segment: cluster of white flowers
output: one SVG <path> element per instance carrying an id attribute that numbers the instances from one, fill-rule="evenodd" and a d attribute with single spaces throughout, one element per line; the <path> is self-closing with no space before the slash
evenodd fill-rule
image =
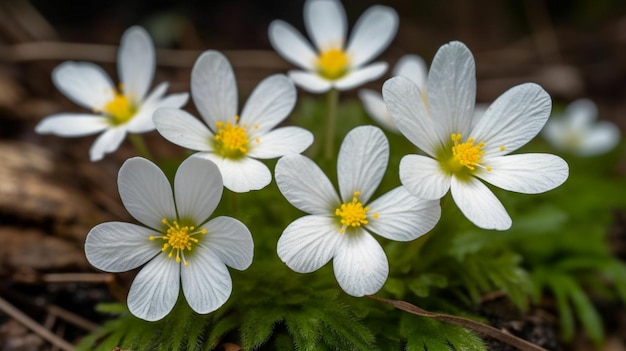
<path id="1" fill-rule="evenodd" d="M 233 285 L 226 265 L 242 271 L 252 264 L 253 245 L 251 233 L 243 223 L 231 217 L 209 218 L 221 200 L 223 186 L 236 193 L 264 189 L 272 180 L 270 169 L 258 159 L 277 159 L 275 177 L 279 190 L 292 205 L 308 214 L 288 224 L 277 241 L 277 254 L 294 272 L 312 272 L 332 261 L 338 285 L 349 295 L 360 296 L 376 293 L 386 282 L 390 265 L 380 244 L 371 234 L 395 241 L 411 241 L 430 231 L 441 218 L 439 199 L 449 192 L 462 213 L 479 228 L 507 230 L 513 222 L 502 204 L 483 182 L 514 192 L 533 194 L 548 191 L 562 184 L 568 178 L 568 165 L 562 158 L 549 154 L 509 155 L 540 133 L 551 112 L 551 98 L 539 85 L 528 83 L 511 88 L 479 115 L 475 113 L 476 80 L 474 59 L 468 48 L 460 42 L 447 43 L 437 52 L 427 73 L 425 61 L 413 54 L 402 58 L 380 92 L 361 90 L 360 95 L 366 111 L 381 125 L 406 137 L 425 154 L 404 155 L 398 171 L 402 185 L 371 201 L 386 171 L 389 157 L 389 144 L 382 130 L 372 126 L 356 127 L 346 135 L 337 157 L 338 193 L 324 172 L 308 157 L 301 155 L 313 142 L 313 133 L 296 126 L 276 127 L 286 120 L 296 104 L 296 85 L 312 92 L 351 89 L 382 76 L 388 68 L 385 62 L 367 64 L 389 45 L 398 27 L 397 13 L 388 7 L 375 6 L 367 10 L 357 22 L 346 46 L 347 19 L 339 0 L 307 0 L 304 7 L 304 22 L 315 49 L 290 25 L 277 19 L 269 27 L 269 40 L 280 56 L 305 70 L 273 75 L 260 82 L 238 114 L 238 90 L 233 69 L 221 52 L 205 51 L 197 60 L 191 72 L 191 96 L 202 121 L 180 108 L 187 102 L 187 93 L 165 96 L 165 82 L 146 95 L 155 70 L 155 50 L 147 33 L 142 28 L 132 27 L 123 35 L 118 56 L 120 84 L 116 89 L 102 69 L 92 64 L 67 62 L 54 69 L 53 82 L 70 99 L 94 113 L 63 113 L 47 117 L 36 128 L 38 132 L 69 136 L 81 136 L 104 131 L 89 152 L 94 161 L 117 149 L 127 133 L 140 133 L 156 129 L 168 141 L 197 152 L 180 164 L 172 186 L 157 165 L 140 157 L 127 160 L 120 169 L 118 182 L 121 199 L 131 215 L 143 225 L 115 222 L 99 224 L 89 232 L 85 245 L 86 257 L 96 268 L 115 273 L 142 267 L 129 290 L 128 307 L 133 314 L 149 321 L 161 319 L 174 307 L 180 290 L 193 310 L 206 314 L 219 308 L 229 297 Z M 563 145 L 563 126 L 555 124 L 545 132 L 557 145 Z M 573 111 L 572 133 L 592 121 Z M 608 126 L 589 131 L 591 139 L 607 138 Z M 585 148 L 584 133 L 575 135 L 580 150 Z M 599 146 L 590 141 L 598 149 L 608 149 L 613 142 Z"/>

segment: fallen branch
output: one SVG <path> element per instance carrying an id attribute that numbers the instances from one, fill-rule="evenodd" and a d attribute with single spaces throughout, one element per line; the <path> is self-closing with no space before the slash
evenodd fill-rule
<path id="1" fill-rule="evenodd" d="M 48 329 L 41 325 L 37 322 L 12 305 L 7 301 L 0 297 L 0 311 L 2 311 L 50 343 L 60 349 L 66 351 L 74 351 L 74 346 L 58 336 Z"/>
<path id="2" fill-rule="evenodd" d="M 387 299 L 375 296 L 367 296 L 374 300 L 388 304 L 396 308 L 412 314 L 454 324 L 471 330 L 481 335 L 493 338 L 524 351 L 548 351 L 543 348 L 511 334 L 505 331 L 500 330 L 489 325 L 466 318 L 444 314 L 430 312 L 404 301 Z"/>

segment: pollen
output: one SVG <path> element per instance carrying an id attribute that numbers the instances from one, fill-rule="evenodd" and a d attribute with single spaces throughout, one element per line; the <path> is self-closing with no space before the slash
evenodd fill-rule
<path id="1" fill-rule="evenodd" d="M 345 203 L 335 210 L 335 215 L 339 217 L 342 226 L 339 231 L 341 233 L 345 232 L 346 228 L 351 227 L 358 227 L 362 225 L 368 224 L 368 220 L 367 213 L 370 209 L 367 207 L 363 207 L 362 203 L 358 199 L 359 194 L 360 196 L 360 191 L 355 191 L 351 202 Z M 378 213 L 374 213 L 372 216 L 375 220 L 379 217 Z"/>
<path id="2" fill-rule="evenodd" d="M 480 163 L 485 152 L 482 150 L 486 143 L 482 142 L 475 144 L 474 138 L 470 138 L 465 143 L 461 143 L 462 134 L 458 133 L 451 134 L 451 138 L 454 143 L 452 150 L 453 158 L 458 164 L 474 171 L 476 166 L 490 170 L 490 167 L 483 167 Z"/>
<path id="3" fill-rule="evenodd" d="M 123 124 L 127 122 L 134 116 L 137 111 L 137 107 L 132 103 L 128 96 L 121 94 L 116 90 L 112 93 L 114 94 L 113 99 L 106 103 L 102 110 L 109 118 L 110 123 L 115 126 Z"/>
<path id="4" fill-rule="evenodd" d="M 229 121 L 225 123 L 221 121 L 216 123 L 217 131 L 216 135 L 214 137 L 214 145 L 217 153 L 226 158 L 233 158 L 235 159 L 240 158 L 246 155 L 249 149 L 249 140 L 245 125 L 242 126 L 238 124 L 239 117 L 235 115 L 233 124 Z"/>
<path id="5" fill-rule="evenodd" d="M 203 235 L 207 233 L 207 229 L 196 230 L 195 226 L 182 226 L 176 221 L 170 222 L 165 218 L 161 221 L 167 228 L 164 236 L 150 236 L 149 240 L 153 241 L 157 239 L 160 239 L 164 241 L 161 251 L 164 252 L 169 251 L 167 255 L 168 258 L 175 258 L 176 262 L 180 263 L 182 261 L 186 267 L 188 263 L 185 258 L 184 251 L 192 251 L 193 246 L 199 242 L 198 238 L 193 237 L 200 234 Z"/>
<path id="6" fill-rule="evenodd" d="M 321 53 L 317 59 L 316 65 L 318 73 L 323 77 L 330 80 L 336 80 L 346 75 L 349 69 L 349 59 L 347 54 L 343 50 L 332 48 Z"/>

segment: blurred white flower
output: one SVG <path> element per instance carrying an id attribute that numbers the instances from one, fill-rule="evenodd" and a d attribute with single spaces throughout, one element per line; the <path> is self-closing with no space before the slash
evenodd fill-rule
<path id="1" fill-rule="evenodd" d="M 313 43 L 314 47 L 292 26 L 281 20 L 276 20 L 271 23 L 269 29 L 269 37 L 271 45 L 286 60 L 303 69 L 303 71 L 290 71 L 289 75 L 297 85 L 310 92 L 321 93 L 331 89 L 346 90 L 351 89 L 382 76 L 387 69 L 387 62 L 368 63 L 382 52 L 390 43 L 396 33 L 398 25 L 398 17 L 395 11 L 389 7 L 377 5 L 369 8 L 357 21 L 346 46 L 347 28 L 347 21 L 344 8 L 338 0 L 306 0 L 304 7 L 304 21 L 307 32 Z"/>
<path id="2" fill-rule="evenodd" d="M 315 163 L 305 156 L 294 154 L 281 158 L 276 165 L 276 182 L 281 192 L 292 205 L 309 214 L 294 221 L 284 230 L 279 240 L 277 249 L 279 257 L 293 270 L 300 273 L 313 272 L 332 260 L 336 278 L 343 291 L 354 296 L 361 296 L 374 293 L 382 287 L 388 276 L 388 261 L 380 245 L 370 233 L 374 233 L 391 240 L 404 241 L 412 240 L 431 230 L 440 218 L 440 203 L 435 200 L 422 200 L 412 196 L 402 187 L 395 188 L 374 201 L 370 199 L 380 183 L 387 167 L 389 148 L 387 140 L 380 129 L 372 126 L 362 126 L 354 129 L 347 134 L 341 146 L 337 162 L 339 197 L 329 179 Z"/>
<path id="3" fill-rule="evenodd" d="M 198 58 L 191 72 L 191 93 L 195 104 L 206 125 L 187 112 L 179 109 L 167 108 L 160 109 L 153 115 L 157 130 L 172 143 L 200 152 L 195 155 L 216 162 L 222 174 L 225 187 L 235 192 L 245 192 L 262 189 L 271 182 L 271 171 L 258 159 L 277 158 L 290 153 L 300 153 L 313 143 L 313 135 L 303 128 L 291 126 L 273 129 L 285 119 L 292 110 L 296 101 L 296 88 L 287 76 L 276 74 L 265 79 L 253 90 L 239 117 L 238 112 L 238 95 L 235 76 L 230 63 L 221 53 L 214 51 L 207 51 Z"/>
<path id="4" fill-rule="evenodd" d="M 147 94 L 153 79 L 156 66 L 155 51 L 151 38 L 143 28 L 134 26 L 128 29 L 122 37 L 118 54 L 118 74 L 120 81 L 117 89 L 104 69 L 94 64 L 85 62 L 65 62 L 55 68 L 52 74 L 53 83 L 62 93 L 75 103 L 92 111 L 91 113 L 59 113 L 44 118 L 35 128 L 36 132 L 43 134 L 51 134 L 67 137 L 78 137 L 103 132 L 95 141 L 89 152 L 91 161 L 101 160 L 105 154 L 115 151 L 124 139 L 127 133 L 142 133 L 154 130 L 152 115 L 157 108 L 164 107 L 180 108 L 187 102 L 188 94 L 183 93 L 164 96 L 167 89 L 167 83 L 161 83 L 149 94 Z"/>
<path id="5" fill-rule="evenodd" d="M 119 192 L 124 205 L 131 215 L 144 226 L 120 222 L 108 222 L 97 225 L 88 234 L 85 245 L 86 256 L 89 262 L 97 268 L 109 272 L 125 272 L 145 265 L 139 272 L 132 283 L 128 297 L 128 308 L 135 316 L 150 321 L 159 320 L 169 313 L 177 301 L 181 284 L 185 298 L 192 309 L 198 313 L 209 313 L 222 306 L 231 294 L 232 282 L 226 265 L 239 270 L 244 270 L 251 264 L 253 255 L 253 243 L 251 235 L 246 226 L 238 220 L 228 217 L 209 218 L 219 203 L 223 190 L 222 180 L 218 168 L 210 161 L 192 157 L 185 160 L 179 167 L 175 177 L 173 190 L 165 174 L 153 163 L 137 156 L 126 161 L 120 169 L 118 179 Z"/>
<path id="6" fill-rule="evenodd" d="M 407 78 L 414 82 L 419 89 L 421 98 L 426 99 L 426 89 L 427 67 L 423 59 L 416 55 L 405 55 L 400 58 L 396 64 L 393 71 L 392 76 L 402 76 Z M 364 106 L 365 110 L 369 116 L 386 129 L 395 133 L 400 133 L 385 105 L 382 96 L 379 92 L 369 89 L 363 89 L 359 91 L 359 96 Z M 427 107 L 427 100 L 425 104 Z"/>
<path id="7" fill-rule="evenodd" d="M 427 106 L 421 98 L 419 88 L 409 79 L 402 77 L 391 78 L 383 85 L 383 95 L 385 103 L 400 131 L 414 144 L 429 156 L 409 155 L 403 157 L 400 166 L 400 178 L 407 190 L 419 198 L 436 199 L 443 197 L 449 190 L 458 207 L 468 219 L 481 228 L 504 230 L 511 226 L 511 219 L 502 204 L 480 179 L 506 190 L 531 194 L 545 192 L 562 184 L 568 177 L 568 165 L 562 158 L 548 154 L 533 154 L 507 155 L 524 145 L 539 133 L 550 114 L 551 102 L 549 95 L 538 85 L 530 83 L 519 85 L 502 94 L 486 111 L 477 123 L 473 125 L 476 86 L 474 58 L 468 48 L 460 42 L 453 42 L 440 48 L 433 60 L 428 77 Z"/>
<path id="8" fill-rule="evenodd" d="M 548 121 L 542 133 L 545 139 L 556 149 L 563 152 L 570 152 L 579 156 L 595 156 L 609 151 L 615 147 L 619 142 L 621 137 L 620 132 L 616 125 L 608 121 L 597 121 L 598 111 L 596 106 L 591 100 L 585 99 L 579 99 L 568 105 L 562 115 L 553 115 Z"/>

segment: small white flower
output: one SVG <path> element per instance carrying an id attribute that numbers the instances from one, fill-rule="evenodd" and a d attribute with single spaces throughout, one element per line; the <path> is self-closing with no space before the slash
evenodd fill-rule
<path id="1" fill-rule="evenodd" d="M 608 152 L 616 146 L 620 140 L 620 131 L 614 124 L 608 121 L 596 121 L 598 113 L 596 105 L 591 100 L 585 99 L 579 99 L 567 106 L 563 114 L 559 116 L 553 116 L 547 123 L 543 131 L 544 138 L 554 147 L 559 151 L 570 152 L 580 156 L 593 156 Z"/>
<path id="2" fill-rule="evenodd" d="M 502 204 L 480 179 L 506 190 L 531 194 L 544 192 L 559 186 L 567 179 L 569 170 L 566 162 L 557 156 L 546 154 L 507 155 L 524 145 L 539 133 L 550 114 L 551 102 L 549 95 L 538 85 L 530 83 L 519 85 L 502 94 L 486 111 L 477 123 L 473 124 L 476 87 L 474 58 L 468 48 L 460 42 L 453 42 L 442 47 L 437 53 L 431 66 L 428 78 L 428 108 L 419 96 L 419 89 L 413 82 L 403 77 L 393 77 L 383 85 L 383 96 L 387 107 L 400 131 L 414 144 L 429 156 L 407 155 L 400 162 L 400 177 L 403 185 L 415 196 L 426 199 L 437 199 L 443 197 L 449 190 L 458 207 L 468 219 L 481 228 L 504 230 L 511 226 L 511 219 Z"/>
<path id="3" fill-rule="evenodd" d="M 396 33 L 398 25 L 398 17 L 395 11 L 389 7 L 377 5 L 370 8 L 358 19 L 346 46 L 347 28 L 347 18 L 342 4 L 336 0 L 307 0 L 304 6 L 304 21 L 307 32 L 313 43 L 314 49 L 309 43 L 294 27 L 283 21 L 277 19 L 271 23 L 269 29 L 269 37 L 271 45 L 281 56 L 305 71 L 290 71 L 289 76 L 301 87 L 313 93 L 320 93 L 335 88 L 339 90 L 351 89 L 382 76 L 387 69 L 387 64 L 383 62 L 367 64 L 382 52 L 390 43 Z"/>
<path id="4" fill-rule="evenodd" d="M 122 272 L 137 268 L 145 264 L 134 279 L 128 295 L 128 308 L 135 316 L 150 321 L 159 320 L 169 313 L 177 301 L 181 284 L 183 293 L 191 308 L 198 313 L 209 313 L 222 306 L 231 294 L 232 282 L 226 265 L 239 270 L 244 270 L 251 264 L 253 255 L 253 242 L 250 232 L 244 224 L 230 217 L 209 218 L 219 203 L 223 191 L 222 180 L 218 168 L 211 162 L 193 157 L 186 159 L 179 167 L 175 177 L 173 190 L 164 173 L 153 162 L 137 157 L 128 160 L 120 167 L 118 182 L 121 199 L 129 213 L 144 226 L 120 222 L 108 222 L 95 226 L 86 237 L 85 250 L 88 261 L 97 268 L 109 272 Z"/>
<path id="5" fill-rule="evenodd" d="M 155 112 L 154 119 L 157 130 L 169 141 L 192 150 L 201 151 L 195 155 L 210 160 L 216 163 L 221 171 L 225 187 L 235 192 L 244 192 L 261 189 L 271 182 L 271 174 L 267 166 L 255 159 L 266 159 L 277 158 L 289 153 L 300 153 L 313 143 L 313 134 L 302 128 L 290 126 L 271 130 L 285 119 L 292 110 L 296 101 L 296 89 L 288 77 L 276 74 L 265 79 L 253 90 L 239 117 L 237 113 L 238 105 L 237 88 L 234 73 L 228 61 L 221 53 L 214 51 L 207 51 L 200 56 L 193 67 L 191 75 L 191 94 L 196 107 L 207 125 L 202 124 L 198 119 L 183 110 L 168 108 L 161 109 Z"/>
<path id="6" fill-rule="evenodd" d="M 55 68 L 52 74 L 53 83 L 62 93 L 75 103 L 92 111 L 92 113 L 60 113 L 46 117 L 35 128 L 36 132 L 43 134 L 53 134 L 66 137 L 77 137 L 103 132 L 95 141 L 89 152 L 91 161 L 101 160 L 105 154 L 115 151 L 124 139 L 127 133 L 142 133 L 154 130 L 152 115 L 158 107 L 181 107 L 187 102 L 188 94 L 183 93 L 164 96 L 167 89 L 167 83 L 161 83 L 151 93 L 147 94 L 153 79 L 156 66 L 154 45 L 147 32 L 142 27 L 131 27 L 123 35 L 118 53 L 118 74 L 120 81 L 117 89 L 107 74 L 100 66 L 85 62 L 65 62 Z"/>
<path id="7" fill-rule="evenodd" d="M 405 55 L 399 59 L 394 68 L 392 76 L 402 76 L 407 78 L 414 82 L 417 86 L 423 99 L 426 99 L 426 88 L 427 68 L 425 63 L 422 58 L 416 55 Z M 395 133 L 400 133 L 385 105 L 382 96 L 379 92 L 369 89 L 361 89 L 358 94 L 364 106 L 365 110 L 369 116 L 386 129 Z"/>
<path id="8" fill-rule="evenodd" d="M 347 134 L 340 149 L 337 163 L 339 190 L 339 197 L 330 181 L 319 167 L 307 157 L 295 154 L 282 157 L 276 165 L 276 182 L 281 192 L 292 205 L 309 214 L 294 221 L 283 232 L 278 242 L 278 256 L 293 270 L 300 273 L 308 273 L 320 268 L 332 259 L 336 279 L 343 290 L 352 296 L 361 296 L 374 293 L 382 287 L 388 275 L 388 261 L 380 245 L 370 233 L 374 233 L 391 240 L 406 241 L 412 240 L 431 230 L 440 218 L 440 207 L 438 201 L 416 199 L 401 186 L 390 191 L 373 202 L 369 201 L 381 181 L 387 166 L 389 154 L 388 142 L 381 130 L 371 126 L 362 126 L 354 129 Z"/>

